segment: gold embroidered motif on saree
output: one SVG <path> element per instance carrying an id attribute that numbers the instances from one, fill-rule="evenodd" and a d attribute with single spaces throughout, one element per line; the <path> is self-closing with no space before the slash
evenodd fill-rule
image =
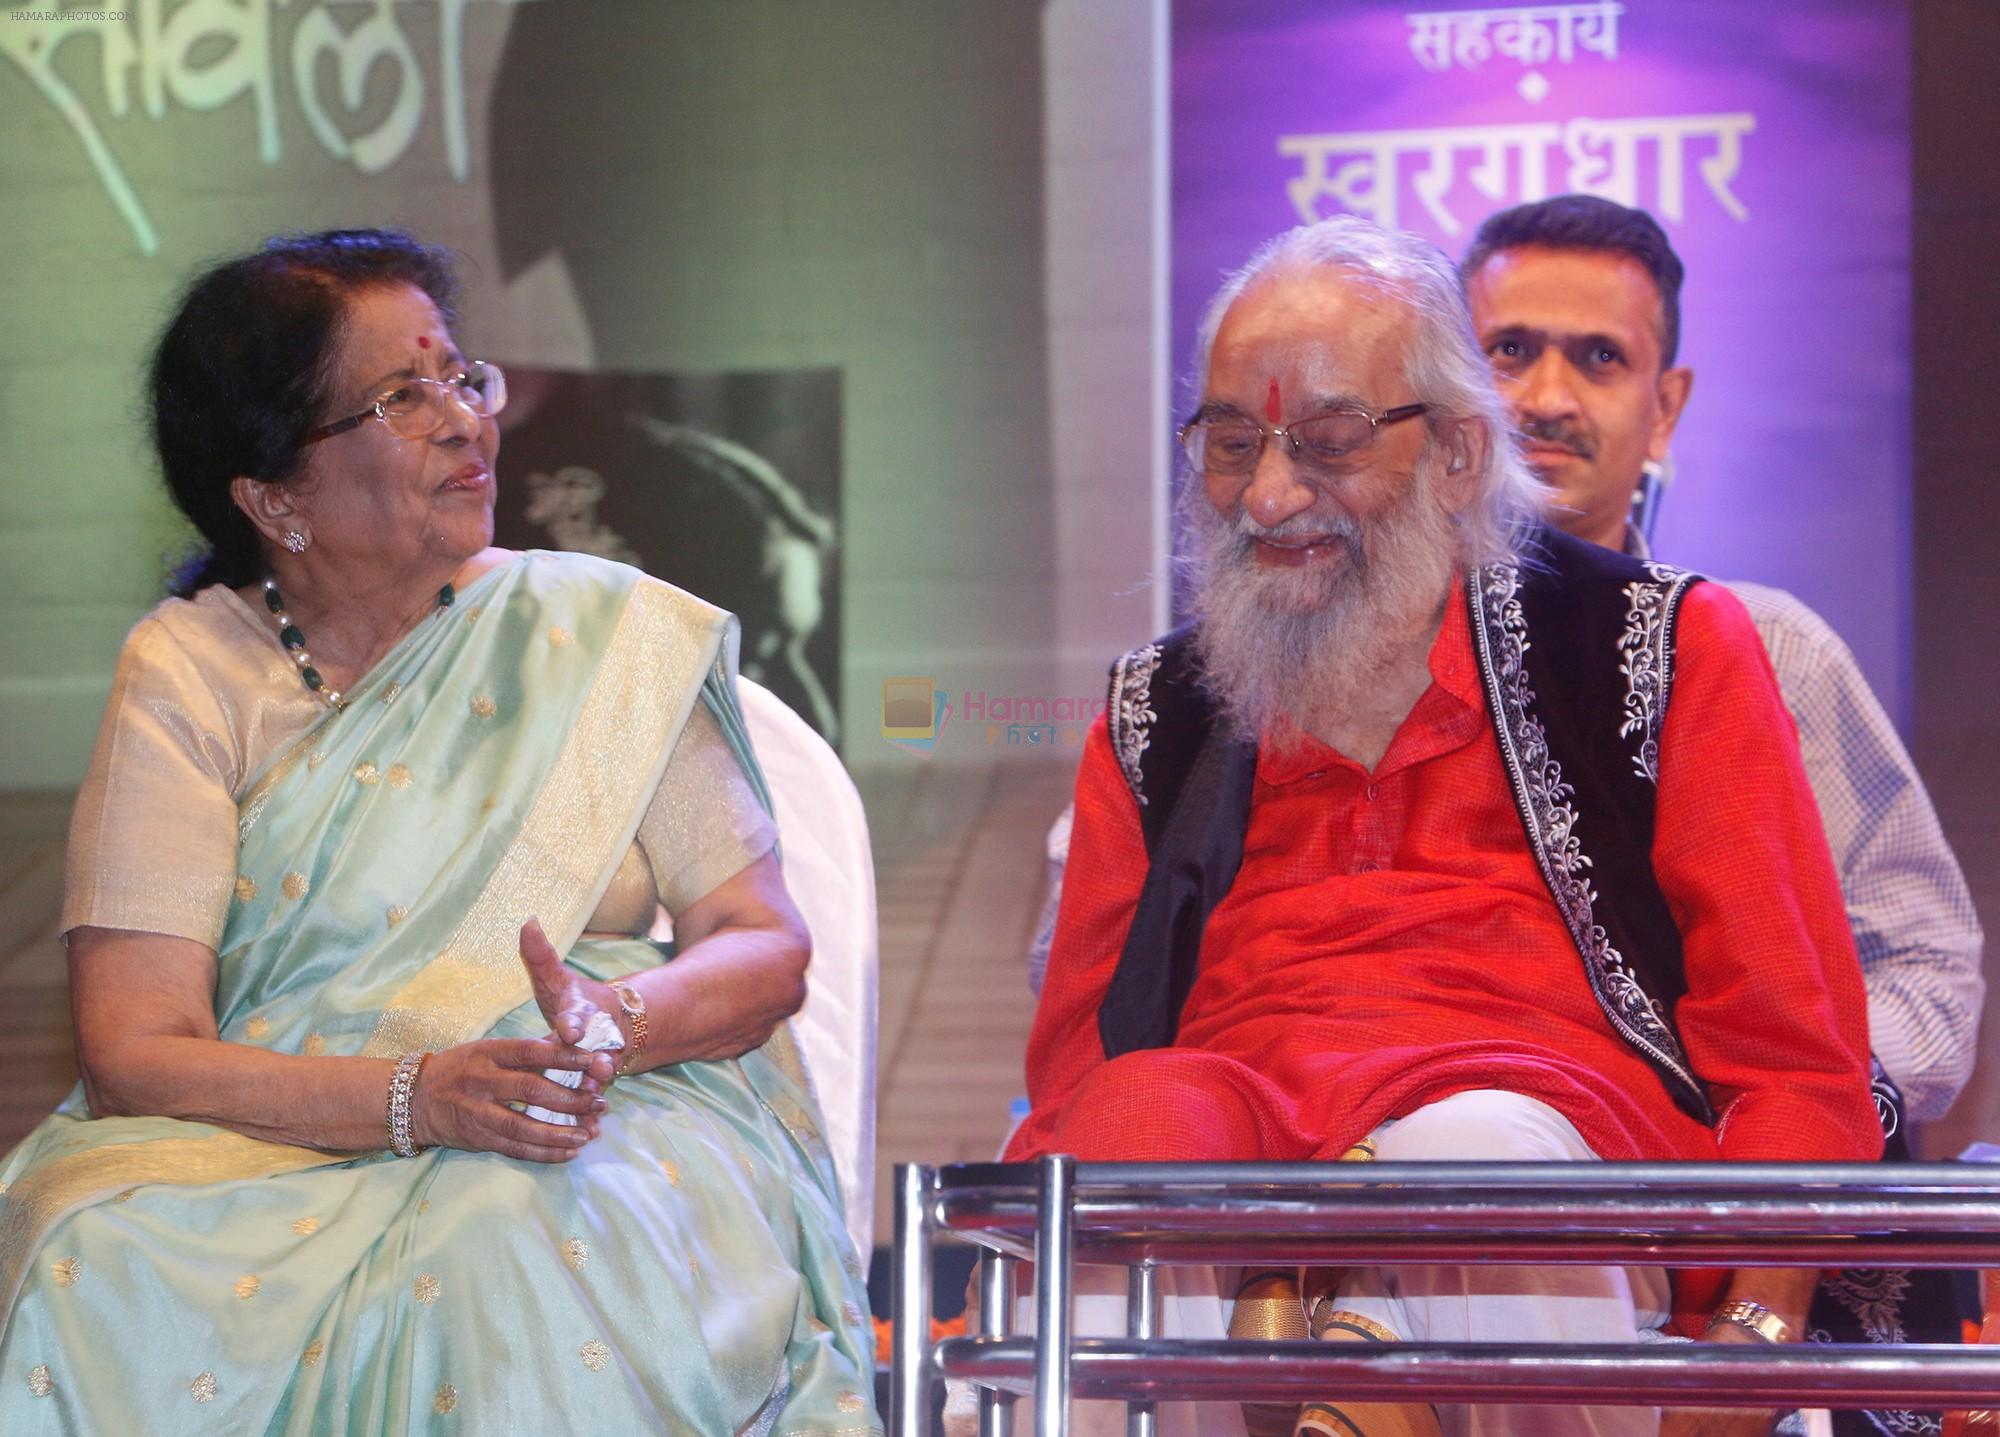
<path id="1" fill-rule="evenodd" d="M 856 1392 L 844 1390 L 836 1394 L 835 1403 L 838 1410 L 844 1414 L 850 1414 L 860 1411 L 864 1405 L 863 1400 Z"/>
<path id="2" fill-rule="evenodd" d="M 608 1364 L 610 1357 L 610 1349 L 603 1341 L 591 1340 L 583 1344 L 579 1350 L 579 1354 L 585 1366 L 593 1372 L 603 1371 Z"/>
<path id="3" fill-rule="evenodd" d="M 234 885 L 235 897 L 239 902 L 247 904 L 255 899 L 257 892 L 257 886 L 254 880 L 247 876 L 239 876 L 236 880 Z"/>
<path id="4" fill-rule="evenodd" d="M 315 1057 L 324 1055 L 326 1048 L 326 1041 L 320 1033 L 309 1033 L 302 1043 L 302 1052 L 304 1056 Z"/>
<path id="5" fill-rule="evenodd" d="M 286 897 L 295 901 L 305 898 L 310 890 L 310 882 L 304 874 L 294 871 L 284 875 L 281 887 Z"/>
<path id="6" fill-rule="evenodd" d="M 318 1364 L 325 1352 L 325 1343 L 323 1339 L 316 1338 L 310 1342 L 301 1355 L 301 1365 L 309 1368 Z"/>
<path id="7" fill-rule="evenodd" d="M 50 1369 L 46 1364 L 38 1364 L 29 1371 L 27 1385 L 32 1396 L 38 1398 L 50 1396 L 54 1390 L 54 1384 Z"/>
<path id="8" fill-rule="evenodd" d="M 493 717 L 497 712 L 497 705 L 495 701 L 490 695 L 480 694 L 474 696 L 469 702 L 470 712 L 476 717 L 483 719 Z"/>
<path id="9" fill-rule="evenodd" d="M 781 1096 L 770 1109 L 782 1126 L 802 1143 L 809 1147 L 823 1140 L 817 1125 L 804 1107 L 789 1097 Z"/>
<path id="10" fill-rule="evenodd" d="M 551 645 L 557 647 L 564 647 L 573 643 L 573 635 L 565 628 L 558 626 L 550 629 L 548 633 L 548 639 Z"/>
<path id="11" fill-rule="evenodd" d="M 291 1224 L 291 1230 L 296 1234 L 303 1237 L 312 1235 L 319 1229 L 319 1220 L 313 1216 L 307 1216 L 298 1219 Z"/>
<path id="12" fill-rule="evenodd" d="M 314 750 L 307 759 L 307 766 L 309 770 L 316 770 L 324 761 L 326 757 L 324 750 Z"/>
<path id="13" fill-rule="evenodd" d="M 562 1244 L 562 1255 L 566 1264 L 575 1272 L 582 1272 L 589 1260 L 590 1252 L 588 1245 L 582 1238 L 571 1237 Z"/>
<path id="14" fill-rule="evenodd" d="M 400 682 L 393 682 L 386 687 L 381 696 L 381 700 L 384 704 L 393 703 L 403 690 L 404 685 Z"/>
<path id="15" fill-rule="evenodd" d="M 399 763 L 391 766 L 387 775 L 391 787 L 399 790 L 409 788 L 414 780 L 412 771 L 405 765 Z"/>
<path id="16" fill-rule="evenodd" d="M 387 922 L 390 927 L 396 926 L 407 916 L 409 911 L 406 906 L 398 904 L 390 907 L 386 913 Z"/>
<path id="17" fill-rule="evenodd" d="M 680 1188 L 682 1181 L 681 1173 L 676 1163 L 670 1160 L 662 1160 L 661 1167 L 670 1185 L 675 1188 Z"/>
<path id="18" fill-rule="evenodd" d="M 52 1278 L 59 1287 L 67 1288 L 75 1285 L 81 1278 L 83 1271 L 83 1264 L 79 1258 L 72 1256 L 60 1259 L 52 1264 L 50 1270 Z"/>
<path id="19" fill-rule="evenodd" d="M 246 1301 L 256 1296 L 261 1287 L 261 1279 L 255 1274 L 245 1274 L 238 1279 L 232 1287 L 237 1298 Z"/>
<path id="20" fill-rule="evenodd" d="M 375 786 L 380 780 L 380 771 L 374 763 L 365 761 L 354 769 L 354 779 L 364 786 Z"/>
<path id="21" fill-rule="evenodd" d="M 213 1400 L 217 1394 L 217 1381 L 212 1371 L 204 1371 L 196 1377 L 190 1385 L 190 1394 L 195 1402 L 204 1404 Z"/>
<path id="22" fill-rule="evenodd" d="M 439 1279 L 433 1274 L 426 1273 L 419 1276 L 413 1284 L 413 1296 L 418 1303 L 428 1305 L 434 1303 L 440 1295 L 441 1287 Z"/>
<path id="23" fill-rule="evenodd" d="M 458 1395 L 454 1386 L 448 1382 L 438 1387 L 433 1404 L 433 1410 L 438 1415 L 447 1415 L 453 1411 L 457 1403 Z"/>
<path id="24" fill-rule="evenodd" d="M 244 1026 L 244 1037 L 250 1041 L 259 1042 L 268 1037 L 271 1030 L 271 1025 L 267 1019 L 257 1016 L 247 1020 Z"/>

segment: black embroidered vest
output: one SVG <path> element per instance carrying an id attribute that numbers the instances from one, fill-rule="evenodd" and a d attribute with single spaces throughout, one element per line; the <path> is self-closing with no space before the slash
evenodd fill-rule
<path id="1" fill-rule="evenodd" d="M 1616 1032 L 1654 1068 L 1678 1105 L 1706 1124 L 1715 1120 L 1704 1087 L 1687 1062 L 1672 1017 L 1685 990 L 1681 938 L 1650 866 L 1661 733 L 1672 685 L 1676 615 L 1683 596 L 1700 577 L 1545 531 L 1535 539 L 1528 562 L 1475 569 L 1465 579 L 1473 642 L 1501 754 L 1524 833 L 1580 957 L 1594 994 Z M 1112 670 L 1108 718 L 1111 743 L 1137 805 L 1149 862 L 1131 928 L 1098 1016 L 1106 1055 L 1171 1044 L 1194 977 L 1208 917 L 1226 895 L 1240 866 L 1255 771 L 1255 747 L 1231 735 L 1200 683 L 1192 630 L 1182 629 L 1121 658 Z"/>

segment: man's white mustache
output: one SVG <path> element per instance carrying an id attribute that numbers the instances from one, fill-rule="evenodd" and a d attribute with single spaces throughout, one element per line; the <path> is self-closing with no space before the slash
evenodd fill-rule
<path id="1" fill-rule="evenodd" d="M 1359 548 L 1364 535 L 1362 527 L 1353 517 L 1344 513 L 1319 514 L 1309 511 L 1295 515 L 1275 526 L 1267 526 L 1257 523 L 1245 509 L 1239 516 L 1233 528 L 1234 534 L 1245 546 L 1252 540 L 1279 541 L 1308 537 L 1340 538 L 1346 540 L 1352 547 Z"/>

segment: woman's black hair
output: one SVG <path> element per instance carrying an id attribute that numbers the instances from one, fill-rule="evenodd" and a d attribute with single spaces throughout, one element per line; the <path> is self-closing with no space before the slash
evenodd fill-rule
<path id="1" fill-rule="evenodd" d="M 275 484 L 297 476 L 306 435 L 323 419 L 336 342 L 349 297 L 364 289 L 401 283 L 414 285 L 428 295 L 448 323 L 455 319 L 456 281 L 448 255 L 399 231 L 360 229 L 272 237 L 254 252 L 213 266 L 191 282 L 154 352 L 148 378 L 154 441 L 169 493 L 200 534 L 203 546 L 175 574 L 171 592 L 183 598 L 212 583 L 236 587 L 253 582 L 266 570 L 261 536 L 231 497 L 231 481 L 240 475 Z"/>

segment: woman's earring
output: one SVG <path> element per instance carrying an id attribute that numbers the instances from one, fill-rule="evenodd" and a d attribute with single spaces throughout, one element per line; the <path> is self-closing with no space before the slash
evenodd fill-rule
<path id="1" fill-rule="evenodd" d="M 302 554 L 308 547 L 310 542 L 307 536 L 299 530 L 291 529 L 286 531 L 282 537 L 282 545 L 290 552 L 294 554 Z"/>

